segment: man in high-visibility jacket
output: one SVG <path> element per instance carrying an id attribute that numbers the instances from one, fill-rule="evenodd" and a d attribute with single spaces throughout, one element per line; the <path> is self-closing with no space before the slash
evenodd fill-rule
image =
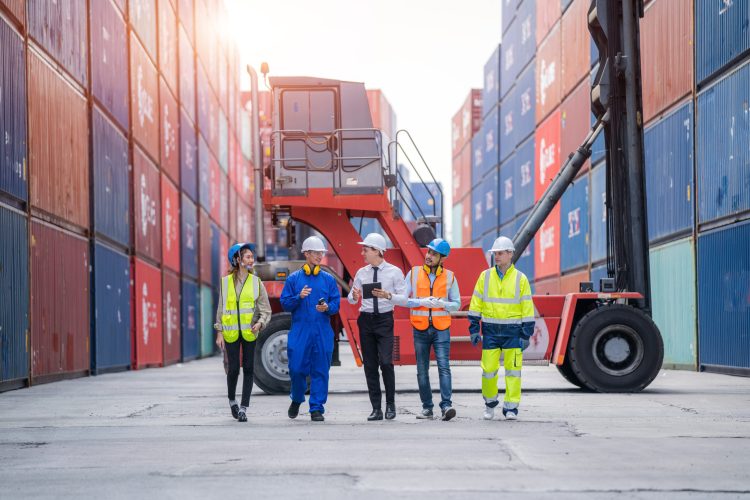
<path id="1" fill-rule="evenodd" d="M 508 237 L 500 236 L 494 242 L 490 252 L 494 254 L 495 266 L 483 272 L 477 280 L 470 305 L 469 315 L 471 341 L 474 346 L 482 340 L 482 392 L 485 403 L 484 419 L 491 420 L 494 415 L 494 409 L 498 404 L 498 382 L 499 361 L 502 353 L 504 359 L 505 379 L 505 394 L 502 412 L 506 419 L 513 420 L 517 418 L 521 395 L 521 382 L 522 352 L 529 344 L 529 340 L 534 331 L 535 320 L 530 285 L 527 277 L 513 266 L 511 262 L 514 251 L 514 244 Z"/>
<path id="2" fill-rule="evenodd" d="M 441 398 L 440 407 L 443 420 L 450 420 L 457 414 L 452 405 L 452 382 L 449 362 L 450 354 L 450 332 L 451 320 L 450 311 L 458 310 L 460 306 L 460 292 L 454 273 L 444 268 L 443 263 L 451 251 L 449 243 L 439 237 L 429 243 L 424 265 L 412 268 L 405 278 L 406 290 L 405 296 L 393 295 L 393 300 L 397 305 L 409 307 L 412 326 L 417 368 L 417 377 L 422 408 L 421 412 L 417 415 L 417 419 L 432 419 L 434 407 L 429 377 L 430 349 L 434 349 L 438 369 Z"/>

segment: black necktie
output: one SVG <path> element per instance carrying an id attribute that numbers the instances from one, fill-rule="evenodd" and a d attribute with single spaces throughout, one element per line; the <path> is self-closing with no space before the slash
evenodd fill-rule
<path id="1" fill-rule="evenodd" d="M 378 299 L 377 297 L 373 297 L 373 312 L 375 313 L 379 313 L 378 304 Z M 378 267 L 373 267 L 373 283 L 377 281 Z"/>

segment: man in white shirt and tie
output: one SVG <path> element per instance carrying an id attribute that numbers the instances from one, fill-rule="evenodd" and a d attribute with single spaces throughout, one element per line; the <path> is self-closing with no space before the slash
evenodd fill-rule
<path id="1" fill-rule="evenodd" d="M 362 254 L 367 265 L 357 271 L 348 299 L 351 304 L 355 304 L 361 300 L 360 314 L 357 321 L 359 331 L 363 362 L 369 395 L 373 410 L 368 417 L 368 421 L 382 420 L 384 415 L 381 408 L 382 398 L 378 369 L 380 368 L 386 395 L 386 405 L 385 418 L 390 420 L 396 417 L 395 396 L 395 376 L 393 362 L 394 327 L 393 310 L 394 305 L 391 300 L 394 295 L 406 295 L 406 286 L 402 270 L 384 260 L 386 242 L 382 234 L 370 233 L 359 243 L 362 247 Z M 363 285 L 371 284 L 376 282 L 381 283 L 380 288 L 372 289 L 372 298 L 363 298 Z"/>

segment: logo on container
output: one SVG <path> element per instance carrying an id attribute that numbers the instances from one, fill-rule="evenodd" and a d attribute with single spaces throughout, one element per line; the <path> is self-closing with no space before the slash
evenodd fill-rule
<path id="1" fill-rule="evenodd" d="M 477 147 L 474 152 L 474 155 L 475 165 L 478 166 L 482 164 L 483 158 L 481 147 Z"/>
<path id="2" fill-rule="evenodd" d="M 143 127 L 145 123 L 145 119 L 148 119 L 152 124 L 154 121 L 154 104 L 152 96 L 149 95 L 143 84 L 143 66 L 139 64 L 137 72 L 137 93 L 138 115 L 140 126 Z"/>
<path id="3" fill-rule="evenodd" d="M 196 323 L 195 319 L 196 315 L 196 308 L 192 305 L 187 305 L 187 322 L 186 329 L 192 330 L 196 328 Z"/>
<path id="4" fill-rule="evenodd" d="M 143 328 L 143 341 L 144 345 L 148 345 L 151 329 L 157 328 L 157 320 L 156 305 L 148 300 L 148 285 L 144 282 L 142 286 L 142 300 L 141 309 Z"/>
<path id="5" fill-rule="evenodd" d="M 486 132 L 485 137 L 485 151 L 488 152 L 492 151 L 495 147 L 494 132 L 495 131 L 491 129 Z"/>
<path id="6" fill-rule="evenodd" d="M 172 332 L 176 329 L 177 323 L 177 309 L 175 305 L 172 300 L 171 291 L 167 291 L 166 300 L 166 310 L 167 316 L 166 320 L 167 338 L 167 343 L 171 345 L 172 341 Z"/>
<path id="7" fill-rule="evenodd" d="M 165 232 L 166 246 L 168 251 L 171 251 L 172 245 L 172 240 L 175 239 L 176 233 L 176 218 L 172 215 L 171 211 L 171 202 L 170 198 L 166 198 L 165 203 Z"/>
<path id="8" fill-rule="evenodd" d="M 540 258 L 541 262 L 545 262 L 546 253 L 548 249 L 554 248 L 555 238 L 555 230 L 554 226 L 547 227 L 543 225 L 540 231 Z"/>
<path id="9" fill-rule="evenodd" d="M 475 216 L 474 218 L 475 222 L 481 220 L 482 218 L 482 205 L 481 201 L 479 201 L 475 203 L 474 208 Z"/>
<path id="10" fill-rule="evenodd" d="M 507 136 L 511 134 L 513 130 L 513 112 L 512 110 L 506 114 L 504 118 L 504 132 L 505 136 Z"/>
<path id="11" fill-rule="evenodd" d="M 169 108 L 167 104 L 164 105 L 163 113 L 164 121 L 163 120 L 164 132 L 164 145 L 165 155 L 168 159 L 176 149 L 176 132 L 169 119 Z"/>
<path id="12" fill-rule="evenodd" d="M 110 41 L 110 34 L 108 30 L 103 25 L 102 30 L 102 39 L 105 43 L 103 45 L 101 62 L 104 64 L 108 64 L 107 52 L 106 48 Z"/>
<path id="13" fill-rule="evenodd" d="M 521 103 L 521 116 L 524 116 L 532 109 L 530 96 L 531 89 L 527 88 L 521 95 L 520 99 Z"/>
<path id="14" fill-rule="evenodd" d="M 504 68 L 506 71 L 508 70 L 513 66 L 514 62 L 514 56 L 513 45 L 511 45 L 505 50 L 504 55 Z"/>
<path id="15" fill-rule="evenodd" d="M 504 180 L 504 199 L 507 200 L 511 198 L 512 198 L 513 194 L 512 177 L 510 177 Z"/>
<path id="16" fill-rule="evenodd" d="M 141 229 L 144 236 L 148 235 L 148 226 L 156 227 L 156 202 L 151 197 L 147 191 L 147 182 L 145 174 L 141 174 Z"/>
<path id="17" fill-rule="evenodd" d="M 462 117 L 463 137 L 469 137 L 471 128 L 472 118 L 471 110 L 464 108 L 463 110 Z"/>
<path id="18" fill-rule="evenodd" d="M 494 210 L 494 200 L 493 191 L 491 190 L 485 194 L 485 201 L 486 211 L 489 212 L 490 210 Z"/>
<path id="19" fill-rule="evenodd" d="M 580 207 L 578 207 L 568 213 L 568 222 L 569 230 L 568 237 L 572 238 L 580 234 Z"/>
<path id="20" fill-rule="evenodd" d="M 555 163 L 555 145 L 554 143 L 547 145 L 546 139 L 542 138 L 540 144 L 540 150 L 539 171 L 540 177 L 539 181 L 543 186 L 546 182 L 546 170 Z"/>
<path id="21" fill-rule="evenodd" d="M 460 128 L 454 122 L 452 125 L 452 145 L 453 149 L 455 149 L 460 135 Z"/>
<path id="22" fill-rule="evenodd" d="M 191 224 L 187 224 L 185 228 L 185 233 L 186 247 L 189 249 L 195 249 L 195 227 Z"/>
<path id="23" fill-rule="evenodd" d="M 490 70 L 485 76 L 485 89 L 494 90 L 495 88 L 495 74 L 494 70 Z"/>
<path id="24" fill-rule="evenodd" d="M 556 80 L 555 72 L 556 64 L 554 61 L 548 64 L 546 60 L 542 60 L 541 63 L 540 88 L 540 103 L 545 106 L 547 94 L 547 90 Z"/>
<path id="25" fill-rule="evenodd" d="M 520 169 L 521 177 L 521 186 L 523 187 L 531 183 L 531 167 L 530 160 L 521 165 Z"/>
<path id="26" fill-rule="evenodd" d="M 531 37 L 531 16 L 527 16 L 521 23 L 521 42 L 523 46 Z"/>

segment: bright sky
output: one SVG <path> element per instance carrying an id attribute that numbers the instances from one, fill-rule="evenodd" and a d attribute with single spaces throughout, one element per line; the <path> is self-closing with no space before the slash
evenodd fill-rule
<path id="1" fill-rule="evenodd" d="M 500 0 L 475 0 L 460 2 L 441 0 L 381 0 L 368 2 L 353 0 L 262 0 L 226 0 L 232 24 L 230 28 L 238 42 L 244 62 L 259 70 L 261 61 L 269 62 L 271 76 L 311 76 L 364 82 L 368 88 L 381 88 L 396 112 L 398 127 L 409 130 L 437 179 L 443 181 L 447 223 L 450 228 L 451 186 L 451 119 L 463 102 L 470 88 L 482 88 L 484 64 L 501 40 Z"/>

